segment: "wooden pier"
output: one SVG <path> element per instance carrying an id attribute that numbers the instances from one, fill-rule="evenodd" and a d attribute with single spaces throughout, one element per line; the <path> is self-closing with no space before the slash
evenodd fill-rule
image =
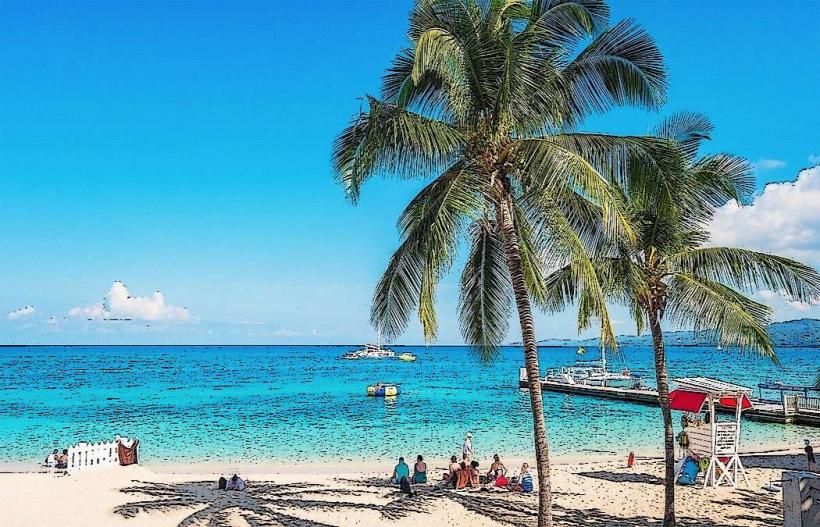
<path id="1" fill-rule="evenodd" d="M 793 399 L 785 398 L 781 401 L 771 400 L 752 400 L 753 408 L 743 412 L 743 417 L 753 421 L 769 422 L 785 424 L 794 424 L 820 427 L 820 409 L 816 410 L 790 404 Z M 541 380 L 542 390 L 591 397 L 616 400 L 638 404 L 652 406 L 658 406 L 658 394 L 656 390 L 648 389 L 636 389 L 576 384 L 569 384 L 560 382 Z M 528 388 L 529 384 L 524 371 L 519 380 L 519 388 Z M 734 408 L 717 408 L 722 411 L 734 412 Z"/>

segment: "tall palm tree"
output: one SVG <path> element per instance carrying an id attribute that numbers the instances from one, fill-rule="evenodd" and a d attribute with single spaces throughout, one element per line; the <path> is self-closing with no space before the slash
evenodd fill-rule
<path id="1" fill-rule="evenodd" d="M 712 125 L 700 114 L 681 113 L 663 122 L 656 132 L 659 137 L 670 141 L 666 164 L 663 168 L 638 161 L 629 163 L 627 180 L 622 190 L 631 224 L 637 235 L 632 240 L 616 239 L 601 245 L 593 263 L 600 288 L 607 297 L 630 308 L 640 334 L 648 324 L 652 338 L 657 385 L 664 426 L 665 488 L 664 526 L 675 526 L 674 495 L 674 443 L 662 321 L 711 333 L 723 348 L 735 347 L 777 360 L 767 329 L 771 309 L 747 297 L 742 292 L 763 288 L 779 291 L 800 302 L 820 299 L 820 275 L 812 268 L 788 258 L 743 249 L 704 246 L 709 237 L 708 226 L 716 208 L 731 199 L 744 203 L 755 189 L 749 165 L 744 159 L 724 154 L 696 157 L 700 143 L 711 136 Z M 582 297 L 588 284 L 579 281 L 569 266 L 554 271 L 547 279 L 550 310 L 562 309 Z"/>
<path id="2" fill-rule="evenodd" d="M 584 247 L 589 222 L 595 222 L 612 235 L 632 235 L 619 197 L 607 181 L 621 177 L 626 157 L 649 156 L 658 145 L 651 139 L 572 132 L 588 114 L 627 104 L 656 109 L 663 102 L 666 80 L 662 58 L 652 39 L 631 20 L 608 26 L 609 10 L 603 0 L 418 0 L 409 17 L 409 46 L 400 51 L 384 76 L 381 97 L 367 97 L 367 110 L 356 115 L 334 143 L 333 168 L 350 201 L 357 203 L 363 182 L 374 174 L 432 179 L 409 204 L 398 221 L 402 239 L 374 293 L 371 321 L 388 339 L 400 335 L 416 311 L 428 342 L 436 337 L 435 287 L 453 265 L 457 249 L 466 240 L 471 246 L 461 278 L 459 310 L 462 335 L 484 361 L 493 359 L 506 336 L 514 300 L 523 339 L 526 370 L 532 381 L 540 377 L 531 303 L 544 304 L 544 270 L 556 254 L 571 260 L 577 273 L 591 284 L 598 284 Z M 539 494 L 539 525 L 551 524 L 551 502 L 547 437 L 540 383 L 530 383 Z M 608 336 L 612 336 L 603 294 L 593 285 L 585 296 L 587 315 L 601 317 Z"/>

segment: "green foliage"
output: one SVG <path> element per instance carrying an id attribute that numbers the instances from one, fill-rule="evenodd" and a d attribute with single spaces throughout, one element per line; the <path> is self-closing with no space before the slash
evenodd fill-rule
<path id="1" fill-rule="evenodd" d="M 714 334 L 718 343 L 726 347 L 733 346 L 777 360 L 767 329 L 772 311 L 766 306 L 752 300 L 743 294 L 758 289 L 777 291 L 796 301 L 811 302 L 820 300 L 820 276 L 813 268 L 787 258 L 741 249 L 703 246 L 708 239 L 708 227 L 716 208 L 731 200 L 745 202 L 755 187 L 746 160 L 725 154 L 696 157 L 701 142 L 711 137 L 712 125 L 705 116 L 693 113 L 681 113 L 664 120 L 656 130 L 657 138 L 666 143 L 652 143 L 642 138 L 645 149 L 630 148 L 628 160 L 622 160 L 624 176 L 621 184 L 625 215 L 635 236 L 609 232 L 607 241 L 598 245 L 592 263 L 602 294 L 609 300 L 629 307 L 641 333 L 649 315 L 667 319 L 676 325 Z M 571 266 L 563 266 L 547 278 L 548 308 L 557 311 L 577 302 L 584 309 L 583 297 L 591 287 L 588 281 L 573 272 Z M 602 341 L 606 341 L 608 328 L 603 328 Z"/>
<path id="2" fill-rule="evenodd" d="M 605 297 L 589 255 L 611 238 L 636 239 L 626 199 L 612 183 L 624 180 L 628 160 L 652 157 L 668 140 L 578 133 L 569 130 L 589 115 L 626 103 L 655 109 L 664 101 L 666 80 L 662 58 L 653 40 L 631 20 L 609 26 L 609 8 L 603 0 L 418 0 L 409 18 L 408 46 L 399 52 L 384 75 L 380 97 L 367 97 L 367 106 L 336 139 L 333 150 L 333 171 L 352 203 L 358 202 L 362 185 L 372 176 L 433 178 L 403 211 L 398 223 L 402 241 L 376 288 L 370 320 L 388 339 L 400 335 L 416 312 L 428 341 L 436 338 L 435 285 L 453 265 L 459 245 L 466 242 L 471 248 L 462 274 L 459 310 L 462 333 L 483 358 L 491 358 L 507 334 L 512 303 L 511 274 L 504 247 L 517 247 L 529 297 L 542 308 L 553 305 L 545 280 L 546 268 L 566 264 L 585 286 L 579 296 L 583 309 L 578 323 L 585 328 L 598 319 L 611 337 Z M 503 202 L 511 207 L 511 230 L 502 229 L 499 204 Z"/>

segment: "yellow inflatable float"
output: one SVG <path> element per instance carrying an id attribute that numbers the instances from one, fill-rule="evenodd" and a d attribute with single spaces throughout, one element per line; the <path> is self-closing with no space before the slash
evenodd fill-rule
<path id="1" fill-rule="evenodd" d="M 387 383 L 376 383 L 378 384 L 369 385 L 366 392 L 368 396 L 381 397 L 396 397 L 399 393 L 399 387 L 397 384 Z"/>

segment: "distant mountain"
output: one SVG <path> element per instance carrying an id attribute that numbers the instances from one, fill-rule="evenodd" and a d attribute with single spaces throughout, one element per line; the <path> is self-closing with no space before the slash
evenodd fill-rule
<path id="1" fill-rule="evenodd" d="M 814 319 L 800 319 L 773 323 L 769 326 L 769 333 L 776 347 L 820 347 L 820 320 Z M 696 333 L 692 331 L 665 332 L 665 344 L 675 346 L 715 346 L 716 342 L 714 336 L 707 333 Z M 537 341 L 539 346 L 585 346 L 594 347 L 598 345 L 598 338 L 581 340 L 575 339 L 549 339 Z M 617 337 L 619 345 L 651 345 L 651 335 L 645 334 L 641 336 L 625 335 Z"/>

